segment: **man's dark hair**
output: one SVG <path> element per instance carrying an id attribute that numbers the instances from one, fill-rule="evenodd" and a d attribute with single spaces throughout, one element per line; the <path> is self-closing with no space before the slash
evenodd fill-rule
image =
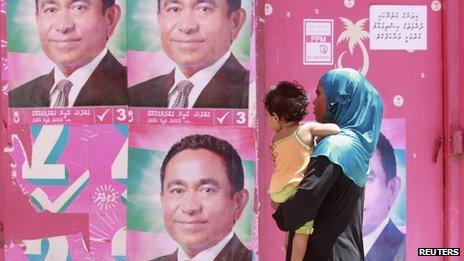
<path id="1" fill-rule="evenodd" d="M 377 150 L 380 152 L 381 164 L 383 169 L 384 169 L 386 176 L 386 183 L 387 183 L 397 175 L 396 168 L 396 160 L 393 147 L 392 146 L 389 140 L 381 133 L 380 133 L 378 142 L 377 146 Z"/>
<path id="2" fill-rule="evenodd" d="M 228 11 L 229 13 L 230 14 L 235 11 L 241 8 L 241 0 L 227 0 L 228 5 L 229 9 Z M 160 12 L 161 8 L 160 4 L 161 0 L 157 0 L 157 9 L 158 13 Z"/>
<path id="3" fill-rule="evenodd" d="M 240 156 L 230 143 L 226 141 L 210 135 L 203 135 L 197 134 L 184 137 L 178 142 L 173 145 L 168 152 L 162 164 L 160 176 L 161 178 L 161 191 L 163 194 L 164 181 L 166 168 L 169 162 L 175 155 L 184 150 L 190 149 L 191 150 L 205 149 L 221 157 L 224 161 L 227 173 L 227 176 L 232 188 L 232 195 L 244 188 L 244 172 Z"/>
<path id="4" fill-rule="evenodd" d="M 271 114 L 275 113 L 280 119 L 289 122 L 297 122 L 301 121 L 308 112 L 307 108 L 309 101 L 307 93 L 301 85 L 296 82 L 280 81 L 277 86 L 269 91 L 266 95 L 264 99 L 264 104 L 267 111 Z"/>
<path id="5" fill-rule="evenodd" d="M 102 0 L 103 4 L 103 6 L 102 11 L 104 12 L 110 7 L 114 5 L 115 5 L 115 0 Z M 37 14 L 38 12 L 38 0 L 35 0 L 36 12 Z"/>

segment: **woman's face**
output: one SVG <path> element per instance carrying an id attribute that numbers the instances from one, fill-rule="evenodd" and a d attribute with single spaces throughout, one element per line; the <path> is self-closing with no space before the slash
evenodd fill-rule
<path id="1" fill-rule="evenodd" d="M 317 88 L 316 91 L 316 95 L 317 95 L 313 102 L 314 108 L 314 112 L 316 121 L 321 122 L 325 122 L 325 116 L 327 108 L 326 101 L 326 97 L 324 93 L 323 88 L 321 83 L 319 83 Z"/>

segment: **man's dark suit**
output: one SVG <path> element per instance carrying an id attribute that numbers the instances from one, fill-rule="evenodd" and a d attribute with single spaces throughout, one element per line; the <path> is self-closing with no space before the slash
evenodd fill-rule
<path id="1" fill-rule="evenodd" d="M 91 75 L 80 91 L 76 100 L 73 106 L 93 106 L 128 105 L 127 72 L 126 68 L 119 63 L 109 51 L 108 52 Z M 9 107 L 50 107 L 50 91 L 54 84 L 54 73 L 52 69 L 50 73 L 39 77 L 9 92 Z"/>
<path id="2" fill-rule="evenodd" d="M 395 226 L 391 220 L 389 220 L 388 224 L 383 230 L 367 254 L 365 258 L 366 261 L 386 261 L 401 260 L 405 260 L 404 254 L 404 248 L 400 246 L 404 243 L 405 237 L 403 233 Z"/>
<path id="3" fill-rule="evenodd" d="M 224 64 L 205 87 L 193 106 L 195 108 L 248 108 L 249 78 L 249 71 L 243 67 L 232 54 Z M 129 88 L 130 106 L 139 107 L 168 107 L 168 95 L 175 82 L 173 69 L 171 73 L 157 77 L 141 83 Z"/>
<path id="4" fill-rule="evenodd" d="M 238 238 L 235 234 L 232 238 L 215 258 L 214 261 L 252 261 L 252 251 L 248 250 Z M 177 261 L 177 249 L 174 253 L 154 259 L 154 261 Z"/>

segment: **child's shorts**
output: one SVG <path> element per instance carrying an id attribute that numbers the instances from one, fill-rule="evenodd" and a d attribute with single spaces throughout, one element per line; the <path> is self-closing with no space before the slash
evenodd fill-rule
<path id="1" fill-rule="evenodd" d="M 280 191 L 272 193 L 270 193 L 271 200 L 274 202 L 279 204 L 284 202 L 289 198 L 294 195 L 297 189 L 295 186 L 290 184 L 286 186 Z M 311 220 L 306 223 L 295 231 L 296 234 L 303 234 L 310 235 L 313 233 L 314 229 L 314 220 Z"/>

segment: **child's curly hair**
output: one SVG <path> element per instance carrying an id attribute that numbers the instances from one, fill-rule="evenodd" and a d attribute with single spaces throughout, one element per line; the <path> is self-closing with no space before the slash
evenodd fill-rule
<path id="1" fill-rule="evenodd" d="M 307 109 L 309 102 L 308 94 L 304 89 L 299 83 L 295 81 L 291 82 L 285 81 L 281 81 L 273 88 L 267 93 L 264 99 L 264 104 L 266 109 L 270 114 L 274 113 L 282 120 L 289 122 L 297 122 L 301 121 L 308 112 Z"/>

